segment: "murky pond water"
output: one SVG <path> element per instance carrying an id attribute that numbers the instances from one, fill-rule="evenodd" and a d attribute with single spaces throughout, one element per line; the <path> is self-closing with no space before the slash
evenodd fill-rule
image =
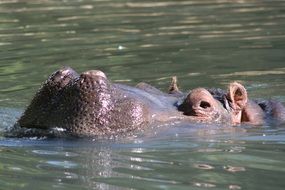
<path id="1" fill-rule="evenodd" d="M 163 90 L 167 89 L 171 75 L 177 75 L 181 86 L 184 90 L 200 86 L 213 87 L 223 87 L 230 82 L 236 80 L 240 81 L 247 87 L 250 97 L 275 98 L 285 103 L 285 64 L 285 1 L 253 0 L 197 0 L 183 1 L 75 0 L 52 1 L 48 0 L 29 1 L 21 0 L 0 0 L 0 126 L 1 132 L 7 127 L 12 126 L 39 86 L 51 73 L 64 65 L 69 65 L 79 72 L 91 69 L 101 69 L 114 81 L 131 85 L 145 81 Z M 242 127 L 221 129 L 216 126 L 194 126 L 181 124 L 176 126 L 155 129 L 157 132 L 149 132 L 143 136 L 120 139 L 101 140 L 95 139 L 26 139 L 0 138 L 0 189 L 155 189 L 284 189 L 285 161 L 285 126 Z"/>

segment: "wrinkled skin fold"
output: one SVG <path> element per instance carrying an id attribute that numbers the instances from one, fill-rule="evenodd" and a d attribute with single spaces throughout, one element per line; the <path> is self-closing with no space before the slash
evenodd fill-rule
<path id="1" fill-rule="evenodd" d="M 15 125 L 19 128 L 48 130 L 56 128 L 60 128 L 65 133 L 74 136 L 95 136 L 114 135 L 128 133 L 137 130 L 142 130 L 151 125 L 176 121 L 215 123 L 223 123 L 229 125 L 237 125 L 244 122 L 255 125 L 262 125 L 268 118 L 281 122 L 285 122 L 285 107 L 279 102 L 271 100 L 259 100 L 257 101 L 249 100 L 247 91 L 240 83 L 234 82 L 229 85 L 227 90 L 215 89 L 197 88 L 185 93 L 180 91 L 177 84 L 177 78 L 173 77 L 167 94 L 145 83 L 140 83 L 135 87 L 119 84 L 115 84 L 109 81 L 105 74 L 101 71 L 97 70 L 91 70 L 78 74 L 72 69 L 67 66 L 53 73 L 46 81 L 45 81 Z"/>

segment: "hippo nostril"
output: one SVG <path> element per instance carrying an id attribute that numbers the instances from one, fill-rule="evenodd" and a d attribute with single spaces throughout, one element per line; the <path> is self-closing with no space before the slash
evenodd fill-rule
<path id="1" fill-rule="evenodd" d="M 200 107 L 204 109 L 206 109 L 210 107 L 211 107 L 210 103 L 209 103 L 205 101 L 201 101 L 200 103 Z"/>

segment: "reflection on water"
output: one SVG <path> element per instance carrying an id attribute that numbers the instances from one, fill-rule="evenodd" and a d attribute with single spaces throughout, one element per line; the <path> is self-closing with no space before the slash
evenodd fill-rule
<path id="1" fill-rule="evenodd" d="M 7 189 L 37 189 L 36 183 L 57 189 L 133 189 L 186 189 L 198 187 L 204 189 L 208 188 L 227 189 L 265 189 L 272 188 L 281 190 L 284 186 L 283 177 L 285 165 L 284 161 L 284 139 L 279 139 L 285 136 L 284 130 L 260 130 L 250 133 L 245 132 L 225 133 L 219 131 L 206 141 L 201 137 L 197 139 L 197 133 L 201 134 L 206 128 L 199 128 L 186 135 L 184 131 L 177 135 L 150 137 L 144 137 L 135 141 L 131 140 L 122 142 L 118 141 L 112 142 L 108 141 L 76 140 L 21 140 L 17 143 L 11 144 L 12 139 L 0 142 L 2 146 L 0 158 L 2 169 L 0 173 L 1 184 Z M 256 138 L 260 140 L 249 140 Z"/>
<path id="2" fill-rule="evenodd" d="M 284 79 L 285 2 L 281 0 L 272 1 L 264 0 L 224 0 L 140 1 L 124 0 L 120 1 L 82 0 L 74 1 L 40 0 L 36 1 L 18 0 L 1 1 L 0 2 L 0 132 L 14 123 L 41 83 L 50 73 L 64 65 L 68 65 L 80 72 L 90 69 L 101 69 L 114 81 L 133 85 L 144 80 L 163 90 L 167 89 L 170 77 L 177 74 L 181 88 L 186 90 L 197 86 L 222 87 L 235 79 L 242 82 L 248 87 L 250 97 L 273 97 L 285 102 Z M 67 189 L 246 189 L 284 189 L 284 145 L 285 133 L 281 126 L 265 126 L 261 128 L 250 128 L 224 129 L 184 125 L 167 128 L 161 127 L 147 133 L 144 137 L 131 139 L 103 140 L 16 139 L 0 139 L 0 184 L 3 189 Z"/>

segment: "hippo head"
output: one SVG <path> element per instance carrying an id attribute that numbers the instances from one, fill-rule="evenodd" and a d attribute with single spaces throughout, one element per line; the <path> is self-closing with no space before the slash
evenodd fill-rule
<path id="1" fill-rule="evenodd" d="M 113 85 L 102 71 L 96 70 L 91 70 L 78 74 L 72 68 L 66 67 L 53 73 L 43 84 L 17 123 L 20 127 L 47 130 L 49 134 L 50 129 L 59 129 L 64 131 L 68 134 L 75 136 L 91 136 L 114 135 L 142 127 L 148 122 L 146 115 L 148 110 L 141 101 L 134 98 L 134 97 Z"/>
<path id="2" fill-rule="evenodd" d="M 240 83 L 234 82 L 229 85 L 227 92 L 223 90 L 219 89 L 213 89 L 197 88 L 192 90 L 186 97 L 181 105 L 179 105 L 178 110 L 183 112 L 185 115 L 190 116 L 195 120 L 206 122 L 214 122 L 223 123 L 238 124 L 243 121 L 243 111 L 246 106 L 248 101 L 247 92 L 245 88 Z"/>

